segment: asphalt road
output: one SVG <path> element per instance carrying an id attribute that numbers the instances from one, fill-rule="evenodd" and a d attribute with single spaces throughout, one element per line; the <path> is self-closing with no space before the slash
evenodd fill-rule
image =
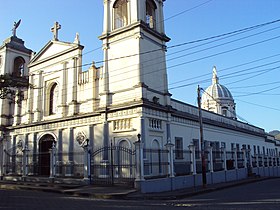
<path id="1" fill-rule="evenodd" d="M 118 210 L 122 209 L 137 210 L 150 210 L 197 209 L 201 209 L 218 210 L 222 209 L 231 210 L 238 210 L 236 209 L 248 210 L 252 209 L 257 210 L 261 210 L 280 209 L 280 179 L 272 179 L 230 188 L 196 196 L 186 199 L 170 201 L 168 200 L 162 201 L 140 200 L 135 201 L 129 200 L 100 200 L 84 198 L 73 197 L 61 194 L 27 190 L 0 190 L 0 209 L 33 210 L 46 210 L 44 209 L 53 210 L 57 209 L 76 210 L 88 210 L 92 209 L 103 210 Z"/>

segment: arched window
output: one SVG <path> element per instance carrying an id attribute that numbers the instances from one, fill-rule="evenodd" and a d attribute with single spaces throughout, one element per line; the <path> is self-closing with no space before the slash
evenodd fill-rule
<path id="1" fill-rule="evenodd" d="M 156 9 L 156 6 L 153 0 L 146 0 L 146 24 L 151 28 L 155 29 L 156 27 L 156 17 L 155 13 Z"/>
<path id="2" fill-rule="evenodd" d="M 127 140 L 122 140 L 119 142 L 119 146 L 123 148 L 130 148 L 129 144 Z"/>
<path id="3" fill-rule="evenodd" d="M 128 23 L 128 1 L 126 0 L 117 0 L 114 5 L 113 7 L 114 9 L 114 29 L 120 28 L 127 25 Z"/>
<path id="4" fill-rule="evenodd" d="M 13 75 L 18 76 L 24 76 L 24 68 L 25 60 L 21 57 L 17 57 L 16 59 L 15 57 L 14 64 Z"/>
<path id="5" fill-rule="evenodd" d="M 53 84 L 50 90 L 49 95 L 49 115 L 55 114 L 57 111 L 58 94 L 58 87 L 56 83 L 54 84 Z"/>

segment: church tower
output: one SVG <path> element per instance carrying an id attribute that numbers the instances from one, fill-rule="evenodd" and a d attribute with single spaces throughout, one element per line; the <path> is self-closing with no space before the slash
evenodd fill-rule
<path id="1" fill-rule="evenodd" d="M 16 31 L 20 24 L 20 21 L 14 23 L 13 31 L 12 36 L 3 41 L 2 45 L 0 47 L 0 64 L 1 86 L 0 93 L 1 97 L 0 102 L 0 131 L 6 126 L 12 125 L 13 121 L 17 119 L 21 114 L 19 111 L 20 107 L 20 103 L 23 96 L 22 91 L 28 87 L 28 76 L 29 74 L 27 66 L 31 57 L 32 52 L 33 51 L 25 47 L 23 40 L 16 36 Z"/>
<path id="2" fill-rule="evenodd" d="M 170 40 L 165 34 L 164 29 L 163 6 L 164 0 L 104 0 L 104 27 L 102 35 L 98 38 L 103 41 L 104 59 L 103 68 L 100 77 L 100 106 L 105 107 L 143 100 L 150 101 L 157 104 L 165 105 L 169 105 L 170 97 L 168 91 L 166 65 L 165 55 L 166 47 L 166 43 Z"/>

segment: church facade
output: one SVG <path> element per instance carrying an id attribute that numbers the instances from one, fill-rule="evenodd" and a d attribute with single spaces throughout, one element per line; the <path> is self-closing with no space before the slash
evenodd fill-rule
<path id="1" fill-rule="evenodd" d="M 18 104 L 5 99 L 1 99 L 1 158 L 1 177 L 16 172 L 12 163 L 18 159 L 11 157 L 19 152 L 28 152 L 30 156 L 29 163 L 37 163 L 38 167 L 36 171 L 30 170 L 30 175 L 47 176 L 53 175 L 51 171 L 51 160 L 49 156 L 38 154 L 48 154 L 54 147 L 57 154 L 55 163 L 65 169 L 58 170 L 56 175 L 74 177 L 83 174 L 83 168 L 79 168 L 78 164 L 84 164 L 83 155 L 77 155 L 84 152 L 85 147 L 91 147 L 91 155 L 96 154 L 102 148 L 111 148 L 111 151 L 104 152 L 95 162 L 100 162 L 99 166 L 109 164 L 112 148 L 127 148 L 134 150 L 136 141 L 141 142 L 141 148 L 145 150 L 142 155 L 143 167 L 141 178 L 157 176 L 161 176 L 165 173 L 161 165 L 152 166 L 144 163 L 152 159 L 157 162 L 164 158 L 158 153 L 152 152 L 166 149 L 169 144 L 174 152 L 175 167 L 168 170 L 167 175 L 184 173 L 184 156 L 183 151 L 188 150 L 194 145 L 194 151 L 201 151 L 199 115 L 198 108 L 186 103 L 173 99 L 168 90 L 167 72 L 165 59 L 166 43 L 171 39 L 166 36 L 164 29 L 163 0 L 104 0 L 104 26 L 103 31 L 99 38 L 103 43 L 104 61 L 103 66 L 97 67 L 93 64 L 88 70 L 82 71 L 82 60 L 83 48 L 77 33 L 73 42 L 64 42 L 59 39 L 58 32 L 60 25 L 56 22 L 52 28 L 53 38 L 36 54 L 24 47 L 24 43 L 15 34 L 3 43 L 0 49 L 1 67 L 1 74 L 12 72 L 20 57 L 22 74 L 29 77 L 29 88 L 21 89 L 23 97 Z M 238 121 L 235 114 L 235 104 L 229 91 L 223 86 L 228 98 L 219 98 L 211 101 L 209 97 L 203 96 L 203 106 L 202 115 L 205 147 L 211 146 L 212 150 L 219 151 L 225 150 L 229 152 L 247 150 L 250 157 L 254 155 L 268 155 L 272 157 L 279 157 L 279 142 L 266 134 L 264 129 Z M 213 76 L 213 84 L 220 87 L 216 70 Z M 106 177 L 108 171 L 100 169 L 99 177 Z M 131 177 L 135 179 L 134 172 L 129 172 Z M 123 173 L 127 173 L 128 169 L 121 168 Z M 190 172 L 194 173 L 194 168 L 190 168 Z M 123 162 L 118 155 L 118 162 Z"/>

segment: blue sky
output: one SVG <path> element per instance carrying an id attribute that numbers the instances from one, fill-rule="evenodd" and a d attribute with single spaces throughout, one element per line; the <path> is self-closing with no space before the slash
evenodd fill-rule
<path id="1" fill-rule="evenodd" d="M 280 19 L 280 0 L 166 0 L 164 5 L 166 34 L 172 39 L 168 44 L 167 60 L 169 87 L 174 98 L 196 106 L 196 89 L 198 84 L 205 89 L 211 84 L 212 67 L 216 65 L 221 84 L 226 85 L 233 95 L 236 103 L 237 114 L 249 123 L 269 131 L 276 129 L 280 130 L 280 90 L 280 32 L 280 21 L 246 32 L 200 42 L 193 44 L 185 44 L 180 47 L 172 47 L 180 44 L 207 38 Z M 103 0 L 50 0 L 46 1 L 40 0 L 14 0 L 12 1 L 1 1 L 0 15 L 0 41 L 10 36 L 14 21 L 22 20 L 21 24 L 17 31 L 17 35 L 24 40 L 27 47 L 37 52 L 52 38 L 51 28 L 56 20 L 63 26 L 59 33 L 59 40 L 73 42 L 76 32 L 80 33 L 81 43 L 84 47 L 83 64 L 102 61 L 101 43 L 97 37 L 102 34 L 103 14 Z"/>

